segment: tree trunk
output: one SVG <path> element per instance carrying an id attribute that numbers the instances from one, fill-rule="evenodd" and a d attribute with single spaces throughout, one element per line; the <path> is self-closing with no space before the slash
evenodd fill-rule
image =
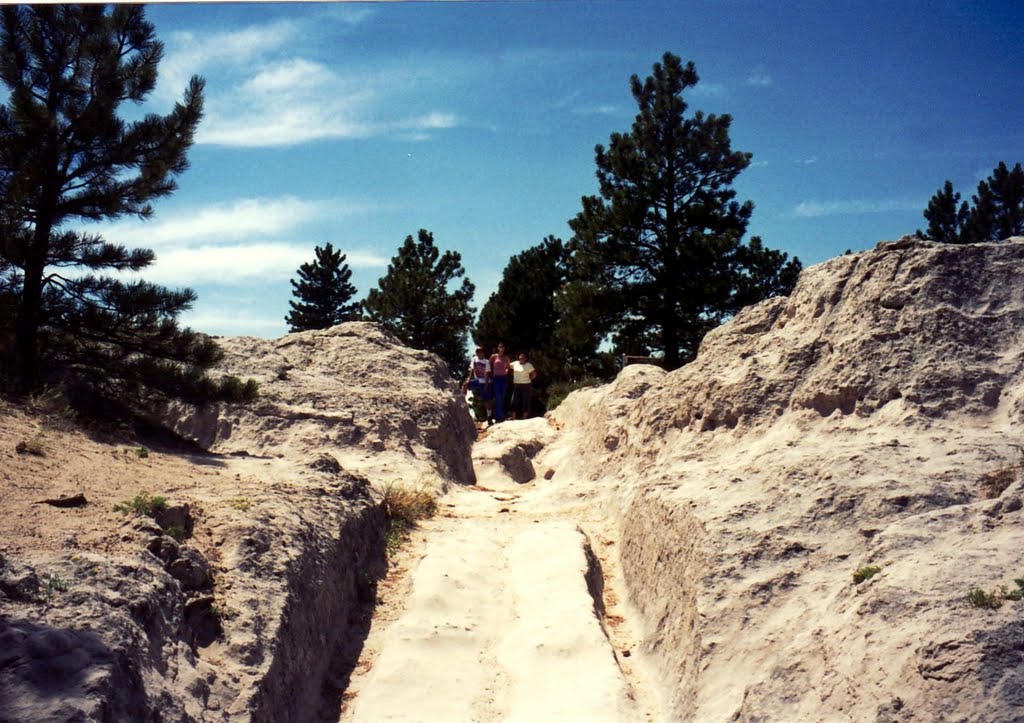
<path id="1" fill-rule="evenodd" d="M 22 296 L 17 315 L 15 329 L 14 363 L 15 387 L 21 393 L 28 393 L 38 380 L 38 332 L 41 321 L 42 289 L 50 230 L 49 224 L 36 225 L 31 244 L 26 253 Z"/>

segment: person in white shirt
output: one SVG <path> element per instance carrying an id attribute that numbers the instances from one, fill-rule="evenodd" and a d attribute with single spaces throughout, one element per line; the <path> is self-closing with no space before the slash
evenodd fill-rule
<path id="1" fill-rule="evenodd" d="M 482 422 L 490 420 L 493 396 L 491 386 L 491 364 L 483 347 L 477 347 L 475 356 L 471 363 L 469 370 L 469 375 L 463 386 L 464 391 L 469 390 L 475 398 L 473 405 L 476 420 Z"/>
<path id="2" fill-rule="evenodd" d="M 528 354 L 521 350 L 516 361 L 512 362 L 511 367 L 513 379 L 513 390 L 510 419 L 529 419 L 531 412 L 532 381 L 538 375 L 535 368 L 528 360 Z"/>

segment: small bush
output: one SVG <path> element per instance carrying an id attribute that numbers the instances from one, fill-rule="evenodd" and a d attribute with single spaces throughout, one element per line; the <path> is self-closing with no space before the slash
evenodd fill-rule
<path id="1" fill-rule="evenodd" d="M 853 580 L 856 585 L 871 578 L 879 572 L 881 571 L 881 567 L 872 565 L 867 566 L 862 566 L 853 572 Z"/>
<path id="2" fill-rule="evenodd" d="M 389 522 L 385 535 L 385 542 L 388 555 L 393 556 L 408 537 L 410 530 L 415 527 L 418 521 L 433 516 L 438 506 L 433 493 L 426 484 L 415 488 L 390 483 L 382 489 L 382 506 Z"/>
<path id="3" fill-rule="evenodd" d="M 46 456 L 46 446 L 45 439 L 42 432 L 38 432 L 30 438 L 19 442 L 16 446 L 16 452 L 20 454 L 30 454 L 36 456 Z"/>
<path id="4" fill-rule="evenodd" d="M 43 578 L 45 589 L 49 592 L 67 592 L 70 588 L 70 582 L 56 574 L 52 573 L 46 573 Z"/>
<path id="5" fill-rule="evenodd" d="M 140 446 L 134 450 L 135 454 L 139 459 L 143 459 L 148 458 L 149 454 L 149 450 L 144 446 Z"/>
<path id="6" fill-rule="evenodd" d="M 134 498 L 123 502 L 114 506 L 114 510 L 120 512 L 128 514 L 148 516 L 152 517 L 156 513 L 166 509 L 167 505 L 167 499 L 163 496 L 152 496 L 147 492 L 144 491 L 137 494 Z"/>
<path id="7" fill-rule="evenodd" d="M 246 497 L 237 497 L 228 500 L 229 506 L 240 511 L 248 511 L 251 507 L 251 501 Z"/>
<path id="8" fill-rule="evenodd" d="M 48 423 L 61 427 L 75 417 L 75 413 L 68 400 L 66 392 L 63 386 L 59 385 L 55 387 L 47 387 L 29 397 L 28 406 L 31 411 L 44 417 Z"/>
<path id="9" fill-rule="evenodd" d="M 179 525 L 170 525 L 163 529 L 164 534 L 174 539 L 178 542 L 182 542 L 189 537 L 187 530 L 183 527 Z"/>
<path id="10" fill-rule="evenodd" d="M 968 594 L 966 600 L 971 607 L 985 609 L 995 609 L 1000 607 L 1003 601 L 1003 593 L 996 591 L 988 592 L 981 588 L 974 588 Z"/>

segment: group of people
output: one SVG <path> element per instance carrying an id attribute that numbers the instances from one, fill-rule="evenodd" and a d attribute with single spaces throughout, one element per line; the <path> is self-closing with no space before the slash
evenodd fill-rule
<path id="1" fill-rule="evenodd" d="M 475 398 L 474 408 L 479 421 L 491 424 L 511 419 L 528 419 L 531 413 L 532 383 L 538 372 L 529 361 L 527 351 L 519 351 L 516 361 L 511 359 L 503 342 L 498 342 L 494 352 L 488 357 L 483 346 L 478 346 L 469 369 L 469 375 L 463 386 L 464 391 L 472 392 Z M 511 375 L 511 386 L 508 380 Z"/>

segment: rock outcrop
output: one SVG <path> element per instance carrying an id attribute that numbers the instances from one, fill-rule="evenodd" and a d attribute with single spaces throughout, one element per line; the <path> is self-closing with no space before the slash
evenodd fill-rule
<path id="1" fill-rule="evenodd" d="M 212 453 L 154 442 L 153 448 L 116 446 L 77 431 L 49 429 L 0 403 L 0 483 L 4 512 L 0 525 L 0 722 L 66 720 L 165 721 L 307 721 L 317 719 L 325 690 L 335 697 L 350 645 L 364 634 L 361 605 L 373 600 L 375 581 L 384 573 L 385 518 L 373 487 L 397 482 L 440 488 L 473 480 L 470 451 L 476 433 L 465 402 L 442 362 L 430 354 L 405 348 L 371 324 L 356 323 L 272 340 L 221 338 L 226 354 L 219 371 L 258 379 L 261 398 L 254 404 L 168 409 L 168 424 Z M 114 505 L 142 490 L 168 498 L 169 508 L 154 518 L 117 512 Z M 69 499 L 79 493 L 85 501 L 73 507 L 36 504 L 40 499 Z M 28 435 L 39 455 L 15 451 Z"/>
<path id="2" fill-rule="evenodd" d="M 1024 604 L 1008 600 L 996 609 L 975 608 L 966 602 L 970 591 L 996 592 L 1024 575 L 1020 430 L 1024 409 L 1024 240 L 956 247 L 906 239 L 860 254 L 843 256 L 805 270 L 792 295 L 753 306 L 707 336 L 695 361 L 671 374 L 653 367 L 627 367 L 612 385 L 574 393 L 551 415 L 579 444 L 578 458 L 598 484 L 616 486 L 622 522 L 622 563 L 634 603 L 645 620 L 648 647 L 661 663 L 673 720 L 1015 720 L 1024 718 Z"/>

